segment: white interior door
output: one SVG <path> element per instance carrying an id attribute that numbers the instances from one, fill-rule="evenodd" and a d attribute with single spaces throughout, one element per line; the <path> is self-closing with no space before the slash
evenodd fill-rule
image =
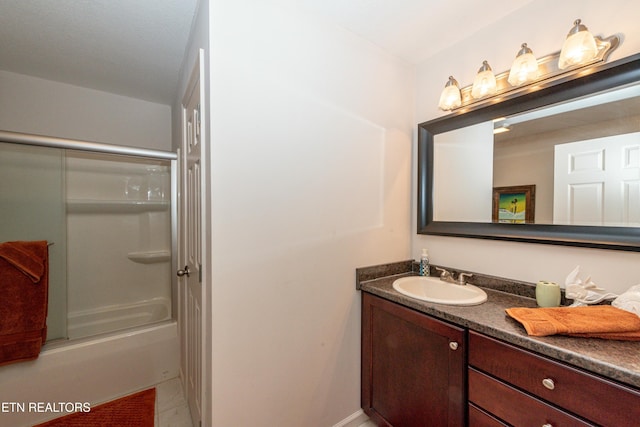
<path id="1" fill-rule="evenodd" d="M 181 301 L 182 362 L 181 366 L 186 396 L 194 426 L 199 426 L 202 414 L 203 332 L 202 323 L 203 315 L 202 274 L 202 145 L 201 101 L 203 97 L 201 85 L 203 74 L 201 53 L 200 58 L 195 67 L 183 99 L 183 132 L 181 152 L 181 190 L 180 253 L 181 267 L 178 271 Z"/>
<path id="2" fill-rule="evenodd" d="M 557 145 L 555 149 L 554 196 L 554 224 L 626 226 L 631 225 L 636 226 L 640 224 L 640 133 L 631 133 L 589 140 Z"/>

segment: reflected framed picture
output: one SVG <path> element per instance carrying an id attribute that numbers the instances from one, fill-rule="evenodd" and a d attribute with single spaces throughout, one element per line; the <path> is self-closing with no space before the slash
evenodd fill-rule
<path id="1" fill-rule="evenodd" d="M 535 185 L 519 185 L 521 186 L 493 187 L 493 200 L 492 221 L 495 223 L 512 223 L 517 224 L 534 223 L 535 217 Z"/>

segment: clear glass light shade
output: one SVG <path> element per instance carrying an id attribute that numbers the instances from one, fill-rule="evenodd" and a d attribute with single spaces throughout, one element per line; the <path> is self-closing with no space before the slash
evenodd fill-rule
<path id="1" fill-rule="evenodd" d="M 513 86 L 519 86 L 528 82 L 535 81 L 539 75 L 539 69 L 537 60 L 532 51 L 527 46 L 525 42 L 514 61 L 511 67 L 507 81 Z"/>
<path id="2" fill-rule="evenodd" d="M 471 94 L 474 99 L 478 99 L 495 93 L 497 89 L 497 85 L 495 76 L 488 63 L 484 60 L 483 64 L 475 78 L 472 88 Z"/>
<path id="3" fill-rule="evenodd" d="M 443 110 L 448 111 L 461 106 L 461 95 L 459 87 L 457 82 L 451 75 L 448 81 L 443 90 L 441 94 L 438 106 Z"/>
<path id="4" fill-rule="evenodd" d="M 579 19 L 575 21 L 574 26 L 569 33 L 563 45 L 560 55 L 558 66 L 561 70 L 574 65 L 586 63 L 595 58 L 597 54 L 597 48 L 595 40 L 593 36 L 584 25 L 582 25 Z"/>

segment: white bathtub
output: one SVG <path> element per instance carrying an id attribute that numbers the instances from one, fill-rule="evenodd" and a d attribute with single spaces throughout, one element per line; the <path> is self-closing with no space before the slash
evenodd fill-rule
<path id="1" fill-rule="evenodd" d="M 29 426 L 64 414 L 55 414 L 29 411 L 29 403 L 34 402 L 54 403 L 59 402 L 88 402 L 94 405 L 153 385 L 178 376 L 180 351 L 176 321 L 168 321 L 155 325 L 94 338 L 65 343 L 46 344 L 38 359 L 0 367 L 0 411 L 0 426 Z M 20 404 L 26 409 L 20 411 Z"/>
<path id="2" fill-rule="evenodd" d="M 69 339 L 82 338 L 133 327 L 147 325 L 170 319 L 171 315 L 171 302 L 168 298 L 159 297 L 148 300 L 129 304 L 114 305 L 90 310 L 68 313 L 67 334 Z"/>

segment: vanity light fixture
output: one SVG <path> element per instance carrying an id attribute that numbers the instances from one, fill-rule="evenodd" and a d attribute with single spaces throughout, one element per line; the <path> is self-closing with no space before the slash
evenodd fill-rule
<path id="1" fill-rule="evenodd" d="M 589 62 L 595 58 L 598 51 L 594 37 L 589 31 L 586 26 L 582 24 L 580 19 L 576 19 L 563 44 L 560 55 L 558 65 L 559 69 L 565 69 L 571 66 L 578 65 Z"/>
<path id="2" fill-rule="evenodd" d="M 439 102 L 439 108 L 446 111 L 451 110 L 457 108 L 461 106 L 461 95 L 459 86 L 457 81 L 452 77 L 454 76 L 450 76 L 441 94 Z"/>
<path id="3" fill-rule="evenodd" d="M 501 102 L 525 93 L 533 92 L 545 87 L 553 85 L 558 81 L 579 74 L 583 74 L 590 72 L 588 68 L 600 62 L 606 62 L 609 56 L 620 44 L 620 36 L 614 35 L 604 38 L 592 35 L 578 18 L 567 37 L 562 50 L 536 59 L 531 50 L 525 43 L 514 61 L 510 70 L 494 75 L 489 64 L 485 61 L 475 77 L 473 85 L 460 88 L 455 80 L 451 76 L 440 97 L 439 108 L 446 111 L 462 108 L 466 111 L 488 104 Z M 591 49 L 595 44 L 595 51 Z"/>
<path id="4" fill-rule="evenodd" d="M 531 49 L 527 45 L 527 43 L 523 43 L 510 69 L 508 79 L 508 83 L 514 86 L 519 86 L 528 82 L 534 81 L 538 78 L 539 72 L 538 62 Z"/>
<path id="5" fill-rule="evenodd" d="M 497 89 L 495 76 L 491 68 L 486 60 L 484 60 L 482 65 L 478 71 L 473 84 L 471 94 L 474 99 L 479 99 L 489 95 L 494 95 Z"/>

